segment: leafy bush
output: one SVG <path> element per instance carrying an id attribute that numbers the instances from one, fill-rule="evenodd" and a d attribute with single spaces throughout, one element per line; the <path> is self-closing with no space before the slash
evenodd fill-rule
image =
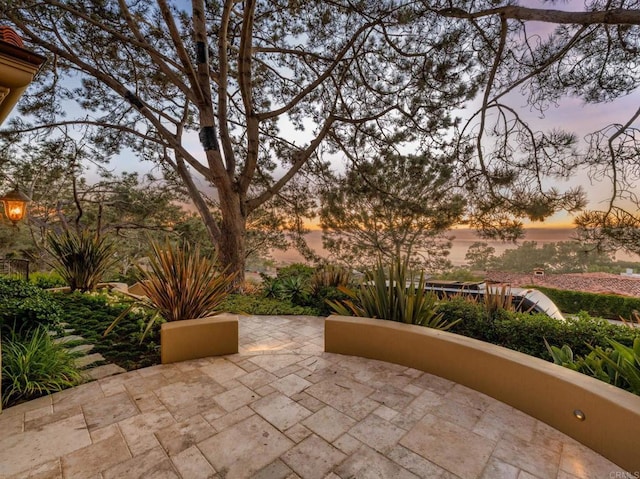
<path id="1" fill-rule="evenodd" d="M 82 380 L 82 376 L 75 366 L 72 355 L 63 347 L 54 343 L 45 327 L 39 327 L 29 332 L 25 337 L 14 333 L 3 339 L 2 348 L 2 402 L 4 406 L 8 406 L 18 401 L 31 399 L 79 384 Z"/>
<path id="2" fill-rule="evenodd" d="M 638 298 L 609 294 L 600 294 L 556 289 L 537 286 L 531 286 L 547 295 L 558 307 L 564 313 L 574 314 L 584 311 L 588 312 L 590 315 L 609 319 L 632 318 L 634 311 L 640 311 L 640 299 Z"/>
<path id="3" fill-rule="evenodd" d="M 461 321 L 451 328 L 452 332 L 509 348 L 534 356 L 550 360 L 551 358 L 544 344 L 545 339 L 551 344 L 567 344 L 577 354 L 587 356 L 591 350 L 589 346 L 605 348 L 609 346 L 608 340 L 612 339 L 630 347 L 635 338 L 640 336 L 640 330 L 612 324 L 601 318 L 593 318 L 584 313 L 561 322 L 544 314 L 534 314 L 505 311 L 498 311 L 493 318 L 488 317 L 482 305 L 473 303 L 461 298 L 455 298 L 441 303 L 438 310 L 443 314 L 443 319 L 450 321 L 461 319 Z"/>
<path id="4" fill-rule="evenodd" d="M 292 277 L 299 277 L 306 281 L 310 279 L 314 273 L 315 269 L 313 267 L 299 263 L 295 263 L 278 269 L 277 274 L 277 278 L 281 280 Z"/>
<path id="5" fill-rule="evenodd" d="M 29 278 L 29 282 L 34 285 L 42 289 L 48 289 L 62 287 L 68 286 L 65 280 L 60 274 L 55 271 L 50 272 L 36 272 L 30 273 Z"/>
<path id="6" fill-rule="evenodd" d="M 365 272 L 365 279 L 358 289 L 352 290 L 344 287 L 340 288 L 350 299 L 340 301 L 328 301 L 329 305 L 340 315 L 353 315 L 361 317 L 377 318 L 447 330 L 459 320 L 449 321 L 444 319 L 442 314 L 438 313 L 437 298 L 435 294 L 426 291 L 424 272 L 420 273 L 419 277 L 413 272 L 408 271 L 407 263 L 397 258 L 387 269 L 380 263 L 375 270 Z"/>
<path id="7" fill-rule="evenodd" d="M 574 357 L 573 352 L 568 345 L 564 345 L 560 348 L 546 344 L 547 348 L 555 363 L 571 369 L 591 376 L 613 385 L 630 391 L 635 394 L 640 395 L 640 336 L 633 341 L 633 347 L 628 347 L 609 339 L 610 347 L 605 349 L 598 347 L 592 348 L 591 352 L 585 357 L 578 356 Z"/>
<path id="8" fill-rule="evenodd" d="M 25 331 L 44 325 L 54 329 L 59 328 L 61 317 L 61 311 L 58 305 L 50 294 L 34 285 L 18 279 L 8 279 L 0 278 L 0 331 L 6 333 L 10 330 Z"/>
<path id="9" fill-rule="evenodd" d="M 100 237 L 86 230 L 79 233 L 67 231 L 59 235 L 50 234 L 47 239 L 47 251 L 53 258 L 51 265 L 62 276 L 72 290 L 93 291 L 106 272 L 115 262 L 115 244 L 109 241 L 106 237 Z"/>
<path id="10" fill-rule="evenodd" d="M 268 315 L 303 315 L 316 316 L 321 314 L 317 308 L 306 306 L 293 305 L 290 301 L 270 298 L 266 298 L 256 295 L 230 294 L 225 299 L 220 306 L 222 310 L 237 314 Z"/>

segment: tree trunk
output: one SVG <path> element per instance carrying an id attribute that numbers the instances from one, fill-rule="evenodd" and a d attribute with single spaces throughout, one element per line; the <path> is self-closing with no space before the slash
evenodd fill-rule
<path id="1" fill-rule="evenodd" d="M 222 218 L 220 225 L 220 240 L 218 243 L 219 259 L 223 266 L 227 267 L 227 273 L 232 273 L 236 274 L 234 284 L 239 287 L 244 281 L 246 238 L 246 218 L 241 207 L 242 202 L 238 194 L 226 195 L 221 194 L 220 203 Z"/>

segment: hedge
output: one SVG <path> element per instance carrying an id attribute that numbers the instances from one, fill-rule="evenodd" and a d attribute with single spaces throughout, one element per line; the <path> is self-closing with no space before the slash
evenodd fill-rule
<path id="1" fill-rule="evenodd" d="M 474 304 L 461 298 L 455 298 L 449 301 L 442 302 L 439 309 L 447 320 L 463 319 L 449 331 L 505 347 L 548 360 L 552 360 L 544 343 L 544 338 L 553 346 L 569 345 L 576 355 L 586 355 L 591 351 L 587 344 L 594 346 L 609 347 L 608 338 L 629 346 L 633 345 L 633 339 L 640 336 L 640 329 L 612 324 L 602 318 L 595 318 L 583 313 L 563 321 L 554 319 L 544 314 L 519 313 L 500 310 L 492 317 L 487 315 L 482 304 Z"/>
<path id="2" fill-rule="evenodd" d="M 563 313 L 574 314 L 585 311 L 592 316 L 618 320 L 622 317 L 626 319 L 632 319 L 634 311 L 640 312 L 640 298 L 631 297 L 612 294 L 602 294 L 564 290 L 535 286 L 528 286 L 528 287 L 539 290 L 548 296 L 558 307 Z"/>

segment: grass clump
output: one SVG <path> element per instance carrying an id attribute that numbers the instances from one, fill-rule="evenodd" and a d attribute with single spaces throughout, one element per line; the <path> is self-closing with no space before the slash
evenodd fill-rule
<path id="1" fill-rule="evenodd" d="M 115 263 L 116 259 L 114 255 L 116 251 L 115 243 L 95 233 L 86 230 L 81 232 L 66 231 L 60 234 L 50 234 L 47 238 L 47 251 L 53 258 L 51 265 L 70 287 L 71 291 L 93 291 L 111 266 Z"/>
<path id="2" fill-rule="evenodd" d="M 9 406 L 21 401 L 29 400 L 74 386 L 82 382 L 83 377 L 74 364 L 74 357 L 62 346 L 54 343 L 49 334 L 47 328 L 40 326 L 23 335 L 15 333 L 3 338 L 2 347 L 2 402 L 4 407 Z"/>

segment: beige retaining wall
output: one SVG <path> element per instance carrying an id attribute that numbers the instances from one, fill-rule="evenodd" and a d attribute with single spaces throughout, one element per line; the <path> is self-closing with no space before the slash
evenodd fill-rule
<path id="1" fill-rule="evenodd" d="M 176 321 L 161 324 L 161 360 L 163 364 L 220 355 L 234 354 L 238 352 L 238 316 L 230 314 L 221 314 L 213 317 Z"/>
<path id="2" fill-rule="evenodd" d="M 597 380 L 538 358 L 462 336 L 423 327 L 376 319 L 331 316 L 325 320 L 325 351 L 380 360 L 418 369 L 462 384 L 508 404 L 546 423 L 579 441 L 628 471 L 640 471 L 640 452 L 638 448 L 640 429 L 640 397 Z M 582 411 L 585 420 L 577 419 L 575 411 Z"/>

